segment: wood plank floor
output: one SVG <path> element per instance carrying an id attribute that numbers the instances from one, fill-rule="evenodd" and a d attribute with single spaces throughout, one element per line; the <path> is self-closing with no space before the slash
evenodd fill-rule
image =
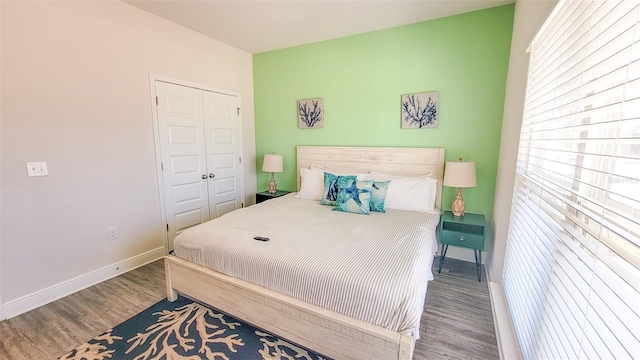
<path id="1" fill-rule="evenodd" d="M 55 359 L 88 340 L 124 321 L 165 297 L 164 266 L 160 260 L 89 288 L 17 317 L 0 322 L 0 360 L 22 360 Z M 421 337 L 416 343 L 414 359 L 499 359 L 486 279 L 479 283 L 476 277 L 474 264 L 447 258 L 441 274 L 437 274 L 437 268 L 434 261 L 434 281 L 429 285 L 427 299 L 420 330 Z"/>
<path id="2" fill-rule="evenodd" d="M 482 282 L 478 282 L 474 263 L 451 259 L 446 259 L 441 273 L 437 273 L 437 260 L 433 265 L 434 280 L 428 285 L 427 299 L 421 321 L 420 338 L 416 343 L 414 354 L 414 360 L 431 359 L 499 359 L 488 286 L 484 270 L 482 272 Z"/>

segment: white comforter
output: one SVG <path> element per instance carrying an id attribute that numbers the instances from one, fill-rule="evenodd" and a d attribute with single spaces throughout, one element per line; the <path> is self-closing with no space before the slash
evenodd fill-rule
<path id="1" fill-rule="evenodd" d="M 217 271 L 325 308 L 401 333 L 413 333 L 417 338 L 428 282 L 433 279 L 431 268 L 437 246 L 435 231 L 439 218 L 437 214 L 392 210 L 382 213 L 373 213 L 369 216 L 332 211 L 332 207 L 319 205 L 316 201 L 298 199 L 289 195 L 229 213 L 219 218 L 189 229 L 178 236 L 174 241 L 175 254 L 179 257 L 211 268 Z M 255 235 L 271 238 L 268 242 L 253 240 Z"/>

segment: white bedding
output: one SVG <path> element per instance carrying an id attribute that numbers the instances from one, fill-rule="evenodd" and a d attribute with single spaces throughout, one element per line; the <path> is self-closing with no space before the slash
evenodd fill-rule
<path id="1" fill-rule="evenodd" d="M 220 272 L 319 306 L 401 333 L 412 333 L 417 338 L 428 282 L 433 279 L 431 268 L 437 246 L 435 230 L 439 220 L 439 214 L 392 210 L 382 213 L 372 213 L 368 216 L 332 211 L 332 207 L 319 205 L 317 201 L 299 199 L 291 194 L 235 211 L 187 230 L 175 238 L 174 247 L 176 256 L 208 267 Z M 253 240 L 254 235 L 271 238 L 268 242 Z"/>

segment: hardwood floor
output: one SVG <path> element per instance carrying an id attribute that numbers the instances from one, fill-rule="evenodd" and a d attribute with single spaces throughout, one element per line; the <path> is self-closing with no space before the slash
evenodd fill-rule
<path id="1" fill-rule="evenodd" d="M 160 260 L 11 319 L 0 322 L 0 360 L 20 360 L 55 359 L 81 344 L 129 318 L 165 297 L 164 266 Z M 416 343 L 414 360 L 433 359 L 499 359 L 486 279 L 479 283 L 476 277 L 474 264 L 447 258 L 440 275 L 434 260 L 434 281 L 429 285 L 428 294 L 420 331 L 421 337 Z"/>
<path id="2" fill-rule="evenodd" d="M 19 316 L 0 322 L 0 360 L 19 360 L 56 359 L 83 343 L 133 316 L 166 297 L 163 262 L 160 260 L 101 283 Z"/>
<path id="3" fill-rule="evenodd" d="M 482 272 L 482 282 L 478 282 L 474 263 L 451 259 L 446 259 L 441 273 L 437 273 L 437 260 L 433 265 L 434 280 L 428 285 L 427 299 L 421 321 L 420 338 L 416 343 L 413 360 L 431 359 L 499 359 L 488 286 L 484 270 Z"/>

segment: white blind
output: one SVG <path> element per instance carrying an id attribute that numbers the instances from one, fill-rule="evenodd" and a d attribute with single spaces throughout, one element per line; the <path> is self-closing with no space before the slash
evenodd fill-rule
<path id="1" fill-rule="evenodd" d="M 602 1 L 560 1 L 532 44 L 525 109 L 521 133 L 503 279 L 506 298 L 524 359 L 640 359 L 640 49 L 639 0 Z"/>

